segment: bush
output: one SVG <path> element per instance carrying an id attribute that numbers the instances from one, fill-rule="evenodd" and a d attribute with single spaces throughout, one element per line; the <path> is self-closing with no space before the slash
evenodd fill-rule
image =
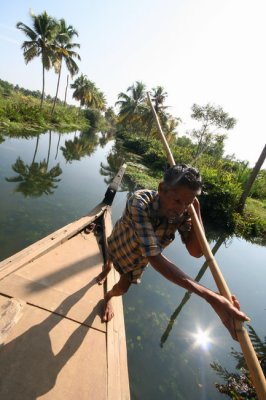
<path id="1" fill-rule="evenodd" d="M 234 175 L 224 171 L 208 168 L 200 172 L 203 176 L 204 188 L 201 198 L 202 211 L 204 219 L 222 228 L 232 230 L 234 226 L 233 213 L 236 208 L 241 191 L 241 187 L 234 179 Z"/>

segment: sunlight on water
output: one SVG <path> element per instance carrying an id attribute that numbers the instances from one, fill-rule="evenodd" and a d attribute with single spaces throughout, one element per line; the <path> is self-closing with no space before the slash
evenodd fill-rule
<path id="1" fill-rule="evenodd" d="M 200 328 L 198 326 L 197 330 L 197 333 L 193 333 L 192 336 L 194 339 L 194 341 L 193 348 L 198 347 L 199 347 L 204 350 L 207 351 L 209 350 L 211 346 L 214 342 L 210 335 L 212 330 L 208 329 L 204 331 Z"/>

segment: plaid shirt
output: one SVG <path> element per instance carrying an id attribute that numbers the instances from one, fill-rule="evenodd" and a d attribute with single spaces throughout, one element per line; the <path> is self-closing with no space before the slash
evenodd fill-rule
<path id="1" fill-rule="evenodd" d="M 155 256 L 161 253 L 165 247 L 169 245 L 174 240 L 176 232 L 178 229 L 183 239 L 190 229 L 190 225 L 185 222 L 191 217 L 186 213 L 171 220 L 161 215 L 160 211 L 159 196 L 157 191 L 145 190 L 139 190 L 132 195 L 127 202 L 126 207 L 122 216 L 116 223 L 108 240 L 108 248 L 109 256 L 117 270 L 121 273 L 125 273 L 132 272 L 131 281 L 135 283 L 141 275 L 144 268 L 148 265 L 148 256 Z"/>

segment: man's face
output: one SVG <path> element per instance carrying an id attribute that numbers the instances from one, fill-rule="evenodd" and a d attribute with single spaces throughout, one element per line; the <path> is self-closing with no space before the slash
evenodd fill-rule
<path id="1" fill-rule="evenodd" d="M 177 215 L 181 215 L 194 200 L 197 193 L 185 186 L 181 186 L 169 189 L 165 188 L 164 184 L 160 184 L 159 187 L 160 209 L 163 215 L 169 218 L 173 218 Z"/>

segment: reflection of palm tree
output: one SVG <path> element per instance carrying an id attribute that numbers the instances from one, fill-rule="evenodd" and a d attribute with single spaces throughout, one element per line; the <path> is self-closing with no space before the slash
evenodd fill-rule
<path id="1" fill-rule="evenodd" d="M 101 167 L 99 172 L 103 176 L 105 176 L 104 182 L 108 185 L 109 185 L 115 176 L 117 172 L 117 171 L 124 162 L 125 164 L 125 158 L 121 152 L 116 148 L 114 148 L 116 149 L 107 156 L 107 160 L 108 164 L 103 164 L 101 161 L 100 167 Z M 129 193 L 133 193 L 136 188 L 134 183 L 127 177 L 126 172 L 123 177 L 123 179 L 120 185 L 120 190 L 118 190 L 122 192 L 124 191 L 128 191 Z"/>
<path id="2" fill-rule="evenodd" d="M 17 182 L 19 183 L 16 189 L 16 192 L 21 192 L 25 196 L 39 197 L 43 194 L 52 194 L 53 190 L 58 187 L 54 184 L 61 180 L 56 178 L 62 173 L 59 163 L 54 167 L 48 170 L 48 163 L 44 160 L 39 163 L 34 162 L 29 166 L 24 163 L 19 157 L 16 162 L 11 168 L 19 175 L 12 178 L 6 178 L 6 181 L 11 182 Z"/>
<path id="3" fill-rule="evenodd" d="M 79 160 L 83 157 L 92 155 L 96 148 L 98 144 L 98 139 L 97 135 L 93 134 L 82 133 L 79 138 L 78 136 L 73 138 L 75 139 L 66 141 L 64 147 L 61 147 L 61 149 L 66 160 L 66 161 L 71 163 L 74 160 Z"/>
<path id="4" fill-rule="evenodd" d="M 113 138 L 113 133 L 111 132 L 100 132 L 101 136 L 99 138 L 99 143 L 102 148 Z"/>
<path id="5" fill-rule="evenodd" d="M 167 339 L 179 314 L 184 306 L 190 298 L 192 294 L 192 292 L 187 291 L 184 296 L 182 300 L 177 308 L 171 316 L 167 327 L 164 333 L 161 338 L 160 346 L 163 347 L 163 345 Z M 226 234 L 222 234 L 217 241 L 212 250 L 213 256 L 217 252 L 220 247 L 224 242 L 226 238 Z M 203 276 L 208 267 L 208 263 L 209 262 L 205 261 L 195 279 L 193 279 L 197 282 L 201 281 L 200 280 Z"/>

